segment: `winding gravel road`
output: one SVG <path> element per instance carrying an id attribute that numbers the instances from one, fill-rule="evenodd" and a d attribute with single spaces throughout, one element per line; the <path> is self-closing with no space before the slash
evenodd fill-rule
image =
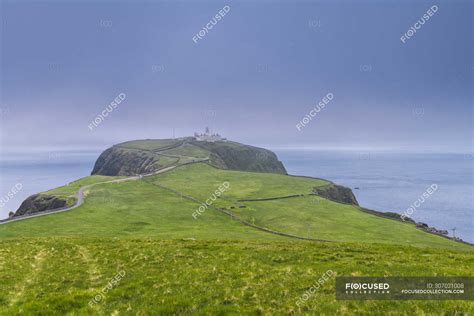
<path id="1" fill-rule="evenodd" d="M 138 180 L 144 177 L 152 176 L 172 170 L 177 166 L 174 165 L 169 167 L 163 168 L 153 173 L 135 176 L 119 179 L 101 182 L 83 186 L 79 189 L 75 196 L 76 200 L 75 204 L 69 207 L 61 209 L 52 210 L 34 214 L 21 216 L 10 219 L 2 220 L 0 221 L 0 225 L 27 219 L 37 217 L 69 211 L 74 209 L 82 205 L 84 201 L 84 194 L 86 190 L 96 185 L 102 184 L 115 183 Z"/>

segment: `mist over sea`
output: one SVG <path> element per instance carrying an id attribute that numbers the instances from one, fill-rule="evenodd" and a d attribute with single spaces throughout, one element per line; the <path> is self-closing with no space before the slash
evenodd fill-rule
<path id="1" fill-rule="evenodd" d="M 474 214 L 474 185 L 472 173 L 474 163 L 472 155 L 454 154 L 422 154 L 337 151 L 274 150 L 290 174 L 311 176 L 324 178 L 352 188 L 361 206 L 380 211 L 389 211 L 402 213 L 414 203 L 433 184 L 437 184 L 438 188 L 412 215 L 413 219 L 426 223 L 439 229 L 448 229 L 451 236 L 452 228 L 456 227 L 456 236 L 470 242 L 474 242 L 474 234 L 472 230 Z M 0 162 L 0 198 L 5 199 L 16 184 L 21 183 L 22 187 L 0 210 L 0 218 L 6 218 L 10 210 L 15 211 L 24 199 L 33 194 L 51 189 L 89 175 L 100 152 L 56 152 L 30 155 L 20 154 L 13 156 L 4 156 Z"/>

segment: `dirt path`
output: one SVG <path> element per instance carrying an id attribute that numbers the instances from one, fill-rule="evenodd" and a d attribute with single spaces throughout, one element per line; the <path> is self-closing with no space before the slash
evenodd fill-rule
<path id="1" fill-rule="evenodd" d="M 37 217 L 69 211 L 74 209 L 80 206 L 84 203 L 84 194 L 86 190 L 96 185 L 102 184 L 115 183 L 138 180 L 144 177 L 152 176 L 172 170 L 177 166 L 174 165 L 169 167 L 163 168 L 153 173 L 135 176 L 128 177 L 126 178 L 107 181 L 100 182 L 88 185 L 82 186 L 78 191 L 75 196 L 76 200 L 75 204 L 69 207 L 65 208 L 52 210 L 34 214 L 21 216 L 14 218 L 0 221 L 0 225 L 18 221 L 27 219 Z"/>
<path id="2" fill-rule="evenodd" d="M 62 209 L 53 210 L 19 217 L 2 221 L 0 221 L 0 225 L 32 218 L 69 211 L 81 206 L 84 202 L 85 191 L 96 185 L 112 183 L 116 183 L 139 180 L 145 177 L 153 176 L 159 174 L 172 170 L 178 166 L 176 165 L 163 168 L 153 173 L 128 177 L 126 178 L 100 182 L 80 187 L 80 188 L 76 194 L 76 203 L 72 206 Z M 245 225 L 265 232 L 295 239 L 316 241 L 323 242 L 332 242 L 329 240 L 318 239 L 305 237 L 274 231 L 270 229 L 258 226 L 244 220 L 238 217 L 234 214 L 228 211 L 211 205 L 210 208 L 214 209 Z M 148 183 L 162 188 L 166 190 L 170 191 L 196 203 L 203 204 L 202 202 L 192 197 L 165 186 L 158 184 L 147 182 Z M 196 161 L 180 164 L 184 165 L 202 162 L 209 160 L 209 159 L 196 158 Z"/>

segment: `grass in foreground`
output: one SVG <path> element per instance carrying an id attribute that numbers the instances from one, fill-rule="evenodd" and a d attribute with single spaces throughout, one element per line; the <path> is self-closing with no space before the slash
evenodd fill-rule
<path id="1" fill-rule="evenodd" d="M 143 239 L 39 238 L 1 240 L 0 253 L 0 315 L 93 315 L 236 314 L 277 315 L 302 313 L 324 315 L 348 314 L 395 315 L 465 315 L 474 313 L 474 304 L 468 301 L 335 301 L 335 281 L 332 277 L 299 309 L 295 304 L 296 300 L 326 271 L 331 270 L 342 276 L 439 276 L 472 275 L 474 254 L 436 249 L 423 250 L 419 248 L 374 244 L 369 245 L 336 243 L 240 241 L 196 241 Z M 94 308 L 87 304 L 121 270 L 126 271 L 123 279 L 106 294 Z"/>
<path id="2" fill-rule="evenodd" d="M 0 225 L 0 315 L 149 315 L 190 314 L 315 314 L 466 315 L 474 313 L 472 301 L 336 301 L 334 291 L 335 279 L 331 279 L 299 308 L 295 303 L 326 271 L 331 270 L 342 276 L 473 276 L 474 254 L 471 247 L 419 231 L 412 226 L 364 213 L 352 206 L 335 203 L 318 197 L 302 197 L 263 202 L 244 202 L 246 207 L 231 209 L 241 216 L 263 226 L 304 236 L 309 225 L 312 237 L 365 242 L 361 243 L 324 243 L 294 240 L 259 231 L 243 225 L 210 208 L 196 220 L 191 215 L 200 205 L 155 185 L 162 184 L 204 200 L 210 196 L 222 182 L 227 181 L 232 185 L 215 204 L 221 208 L 244 204 L 237 199 L 262 198 L 311 192 L 313 186 L 327 184 L 322 180 L 279 175 L 219 170 L 202 164 L 178 168 L 168 173 L 137 181 L 97 185 L 89 189 L 84 204 L 73 211 Z M 75 193 L 80 186 L 112 179 L 112 177 L 88 177 L 48 193 L 68 196 Z M 122 270 L 126 275 L 92 308 L 88 303 Z"/>

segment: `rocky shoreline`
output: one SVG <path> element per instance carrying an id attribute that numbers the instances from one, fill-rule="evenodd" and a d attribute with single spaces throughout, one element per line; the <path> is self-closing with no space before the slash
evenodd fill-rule
<path id="1" fill-rule="evenodd" d="M 398 213 L 392 212 L 382 212 L 369 209 L 360 207 L 360 209 L 365 212 L 378 216 L 395 220 L 404 222 L 408 222 L 414 224 L 416 228 L 428 233 L 434 234 L 454 241 L 461 242 L 466 244 L 473 245 L 472 243 L 465 241 L 458 237 L 454 237 L 448 236 L 448 231 L 429 226 L 428 224 L 421 222 L 417 222 L 409 217 L 404 216 Z"/>

